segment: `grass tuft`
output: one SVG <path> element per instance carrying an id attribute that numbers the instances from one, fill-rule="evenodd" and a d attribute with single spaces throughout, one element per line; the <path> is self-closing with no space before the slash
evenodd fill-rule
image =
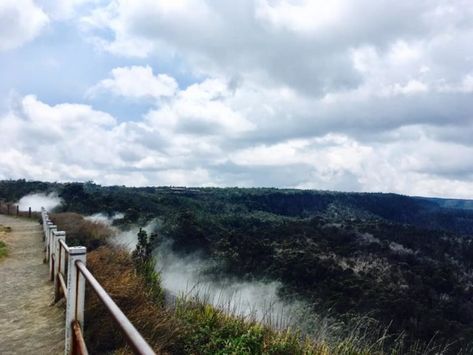
<path id="1" fill-rule="evenodd" d="M 8 249 L 6 244 L 4 241 L 0 240 L 0 261 L 8 255 Z M 6 234 L 7 233 L 11 232 L 11 227 L 0 225 L 0 238 Z"/>
<path id="2" fill-rule="evenodd" d="M 8 251 L 6 243 L 0 240 L 0 260 L 1 260 L 8 255 Z"/>

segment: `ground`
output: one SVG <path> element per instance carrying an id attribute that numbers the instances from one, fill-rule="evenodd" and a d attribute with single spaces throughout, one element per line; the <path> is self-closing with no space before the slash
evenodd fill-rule
<path id="1" fill-rule="evenodd" d="M 0 225 L 11 227 L 11 232 L 5 233 L 1 236 L 8 246 L 8 256 L 0 261 L 0 354 L 4 355 L 13 354 L 64 354 L 64 304 L 53 305 L 53 285 L 48 279 L 48 267 L 43 262 L 43 254 L 42 230 L 38 222 L 0 215 Z"/>

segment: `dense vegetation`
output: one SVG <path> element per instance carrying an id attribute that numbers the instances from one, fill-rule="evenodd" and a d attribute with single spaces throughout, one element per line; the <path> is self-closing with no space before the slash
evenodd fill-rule
<path id="1" fill-rule="evenodd" d="M 276 331 L 255 321 L 220 310 L 195 299 L 182 297 L 178 298 L 172 308 L 165 305 L 158 274 L 148 267 L 153 262 L 150 250 L 152 238 L 144 231 L 140 231 L 138 236 L 140 241 L 133 253 L 107 243 L 108 238 L 113 236 L 114 231 L 103 224 L 87 220 L 77 213 L 59 213 L 50 216 L 59 229 L 68 231 L 67 243 L 71 245 L 81 244 L 88 248 L 87 265 L 101 284 L 113 297 L 120 307 L 158 354 L 265 354 L 270 355 L 305 354 L 324 355 L 329 354 L 346 355 L 379 353 L 383 348 L 383 343 L 369 342 L 357 334 L 341 339 L 333 345 L 323 342 L 315 342 L 291 330 Z M 94 293 L 86 292 L 85 313 L 86 324 L 85 329 L 86 342 L 90 353 L 99 354 L 103 353 L 126 354 L 131 353 L 122 334 Z"/>
<path id="2" fill-rule="evenodd" d="M 124 218 L 115 222 L 119 224 L 141 223 L 154 218 L 160 219 L 160 235 L 173 239 L 176 252 L 192 253 L 198 250 L 208 258 L 216 261 L 218 266 L 213 272 L 248 279 L 280 280 L 286 287 L 281 291 L 286 298 L 301 297 L 309 301 L 316 312 L 331 309 L 343 320 L 352 316 L 368 314 L 390 328 L 393 334 L 404 333 L 408 343 L 419 341 L 429 342 L 434 336 L 438 343 L 450 343 L 450 352 L 455 353 L 470 346 L 473 338 L 473 241 L 473 211 L 470 202 L 419 198 L 390 194 L 358 193 L 265 189 L 215 189 L 153 188 L 101 187 L 92 183 L 50 184 L 40 182 L 0 181 L 0 198 L 14 202 L 27 193 L 42 191 L 49 192 L 56 191 L 64 201 L 63 210 L 89 214 L 99 212 L 109 213 L 124 212 Z"/>

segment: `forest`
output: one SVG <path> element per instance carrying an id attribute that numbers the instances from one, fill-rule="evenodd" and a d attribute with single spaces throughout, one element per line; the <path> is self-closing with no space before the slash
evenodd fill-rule
<path id="1" fill-rule="evenodd" d="M 154 187 L 131 188 L 123 186 L 102 187 L 93 183 L 53 183 L 19 180 L 0 181 L 0 199 L 12 203 L 31 193 L 56 193 L 63 201 L 59 212 L 75 212 L 87 215 L 101 212 L 111 216 L 120 211 L 124 217 L 113 221 L 117 225 L 143 225 L 154 218 L 160 221 L 156 243 L 171 239 L 174 251 L 183 255 L 199 252 L 215 266 L 207 271 L 212 277 L 229 276 L 244 280 L 274 280 L 282 283 L 281 297 L 304 299 L 318 313 L 330 310 L 342 321 L 367 315 L 386 326 L 391 334 L 403 336 L 409 343 L 434 341 L 448 345 L 452 353 L 473 345 L 473 212 L 470 201 L 433 199 L 381 193 L 349 193 L 325 191 L 261 188 L 210 188 Z"/>

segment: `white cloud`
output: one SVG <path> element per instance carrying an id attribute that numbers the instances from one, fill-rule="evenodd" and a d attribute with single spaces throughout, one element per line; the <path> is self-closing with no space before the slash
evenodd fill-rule
<path id="1" fill-rule="evenodd" d="M 49 19 L 45 12 L 31 0 L 2 0 L 0 3 L 0 52 L 17 48 L 37 37 L 48 23 Z"/>
<path id="2" fill-rule="evenodd" d="M 350 190 L 391 191 L 405 193 L 471 197 L 473 132 L 472 79 L 473 46 L 473 9 L 467 0 L 398 1 L 338 0 L 332 2 L 297 0 L 245 0 L 239 1 L 71 0 L 54 7 L 51 1 L 43 0 L 44 10 L 53 20 L 76 22 L 73 15 L 80 12 L 80 33 L 101 51 L 81 61 L 85 65 L 98 65 L 89 74 L 111 70 L 108 77 L 95 77 L 86 97 L 98 107 L 111 107 L 107 96 L 118 96 L 113 101 L 115 113 L 133 100 L 133 108 L 145 113 L 128 121 L 118 121 L 111 115 L 87 105 L 70 103 L 52 105 L 47 102 L 75 101 L 69 95 L 55 96 L 46 90 L 35 92 L 48 100 L 27 95 L 14 102 L 6 113 L 0 115 L 0 130 L 5 143 L 0 149 L 0 176 L 68 180 L 94 180 L 100 183 L 130 184 L 282 186 Z M 165 68 L 168 74 L 153 72 L 152 68 Z M 63 80 L 70 80 L 66 69 Z"/>
<path id="3" fill-rule="evenodd" d="M 284 28 L 292 31 L 301 32 L 312 33 L 336 26 L 342 19 L 346 10 L 342 1 L 331 1 L 329 2 L 321 0 L 305 0 L 296 2 L 284 0 L 276 1 L 260 0 L 256 2 L 256 16 L 261 19 L 269 22 L 272 26 Z"/>
<path id="4" fill-rule="evenodd" d="M 165 74 L 159 74 L 154 76 L 151 66 L 132 66 L 130 67 L 119 67 L 112 70 L 111 73 L 112 78 L 102 80 L 88 91 L 89 96 L 93 96 L 101 92 L 111 92 L 112 94 L 131 98 L 158 98 L 162 97 L 173 96 L 177 89 L 178 85 L 175 79 Z"/>
<path id="5" fill-rule="evenodd" d="M 405 84 L 406 85 L 395 84 L 392 91 L 395 94 L 403 94 L 407 95 L 420 93 L 424 93 L 428 91 L 428 86 L 422 82 L 418 80 L 410 80 L 410 81 Z"/>
<path id="6" fill-rule="evenodd" d="M 200 33 L 203 24 L 211 25 L 215 19 L 206 3 L 198 0 L 155 1 L 151 0 L 129 1 L 118 1 L 112 0 L 102 7 L 96 8 L 89 16 L 84 16 L 81 20 L 83 30 L 91 35 L 92 42 L 103 49 L 118 55 L 136 57 L 147 57 L 152 51 L 162 47 L 165 44 L 132 34 L 135 30 L 139 32 L 151 30 L 157 20 L 163 27 L 178 23 L 187 28 L 199 28 Z M 114 40 L 110 41 L 93 34 L 95 30 L 111 29 L 114 33 Z"/>
<path id="7" fill-rule="evenodd" d="M 85 105 L 69 104 L 49 105 L 32 96 L 27 96 L 12 105 L 10 112 L 0 117 L 0 130 L 5 138 L 0 149 L 0 178 L 19 177 L 48 180 L 92 180 L 105 184 L 152 185 L 241 186 L 281 186 L 307 188 L 398 192 L 418 195 L 470 197 L 473 186 L 473 160 L 466 158 L 473 156 L 473 147 L 463 144 L 437 140 L 428 126 L 405 127 L 384 142 L 363 142 L 344 134 L 326 134 L 319 137 L 288 139 L 280 139 L 276 142 L 263 144 L 251 140 L 251 132 L 240 131 L 238 135 L 230 129 L 220 131 L 219 135 L 209 135 L 206 131 L 198 135 L 196 131 L 188 132 L 179 127 L 179 122 L 172 126 L 161 126 L 151 119 L 152 112 L 136 123 L 119 123 L 109 115 Z M 192 110 L 206 112 L 209 101 L 218 101 L 221 106 L 234 105 L 234 97 L 227 92 L 226 86 L 217 80 L 213 82 L 204 81 L 177 94 L 169 108 L 175 110 L 176 120 L 187 118 L 173 106 L 191 102 L 195 106 Z"/>
<path id="8" fill-rule="evenodd" d="M 173 100 L 156 110 L 151 111 L 147 116 L 148 121 L 153 127 L 177 131 L 183 133 L 200 135 L 204 134 L 222 134 L 232 136 L 247 131 L 252 130 L 254 126 L 242 113 L 232 109 L 231 105 L 232 95 L 231 90 L 229 90 L 227 84 L 217 79 L 208 79 L 198 84 L 194 84 L 179 92 Z"/>
<path id="9" fill-rule="evenodd" d="M 79 179 L 92 173 L 98 177 L 97 167 L 117 162 L 114 133 L 113 128 L 116 124 L 115 119 L 107 113 L 93 110 L 90 106 L 75 104 L 61 104 L 54 106 L 47 105 L 33 96 L 26 96 L 16 103 L 10 113 L 0 117 L 0 129 L 5 150 L 1 154 L 3 159 L 0 171 L 1 176 L 23 176 L 33 178 L 52 180 L 59 179 Z"/>

